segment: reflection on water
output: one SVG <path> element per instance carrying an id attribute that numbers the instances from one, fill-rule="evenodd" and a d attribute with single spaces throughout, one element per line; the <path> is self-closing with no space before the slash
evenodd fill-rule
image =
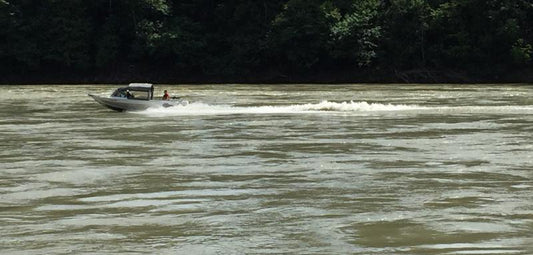
<path id="1" fill-rule="evenodd" d="M 115 86 L 88 86 L 7 86 L 0 88 L 0 227 L 0 252 L 8 254 L 85 253 L 229 254 L 253 253 L 316 254 L 532 254 L 533 240 L 533 136 L 533 88 L 526 86 L 485 86 L 301 85 L 160 86 L 156 89 L 187 97 L 191 104 L 167 109 L 153 109 L 137 113 L 116 113 L 102 107 L 85 95 L 89 92 L 110 93 Z"/>

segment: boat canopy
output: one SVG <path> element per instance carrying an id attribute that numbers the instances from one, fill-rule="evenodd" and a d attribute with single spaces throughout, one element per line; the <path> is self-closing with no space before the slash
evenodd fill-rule
<path id="1" fill-rule="evenodd" d="M 144 88 L 153 90 L 153 84 L 147 83 L 130 83 L 129 86 L 131 88 Z"/>
<path id="2" fill-rule="evenodd" d="M 148 100 L 152 100 L 153 98 L 154 88 L 153 84 L 147 83 L 130 83 L 128 87 L 125 87 L 119 88 L 111 95 L 117 97 L 121 97 L 125 96 L 127 90 L 132 92 L 136 91 L 140 92 L 144 92 L 148 93 L 141 97 L 143 98 L 141 99 Z M 137 98 L 135 99 L 139 99 L 141 98 Z"/>

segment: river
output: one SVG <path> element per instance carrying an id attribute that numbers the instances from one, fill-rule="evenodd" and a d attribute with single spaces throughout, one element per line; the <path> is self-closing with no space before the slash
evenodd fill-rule
<path id="1" fill-rule="evenodd" d="M 117 85 L 0 86 L 0 254 L 439 254 L 533 254 L 533 85 L 374 85 L 168 85 L 156 86 L 156 95 L 166 89 L 189 100 L 189 105 L 131 113 L 116 113 L 94 102 L 86 93 L 110 94 Z"/>

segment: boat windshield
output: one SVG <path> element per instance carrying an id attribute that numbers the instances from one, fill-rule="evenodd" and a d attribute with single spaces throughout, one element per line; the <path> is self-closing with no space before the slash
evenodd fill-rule
<path id="1" fill-rule="evenodd" d="M 116 90 L 112 93 L 112 95 L 110 96 L 115 97 L 121 97 L 126 98 L 126 89 L 124 88 L 120 88 Z"/>
<path id="2" fill-rule="evenodd" d="M 130 85 L 129 87 L 125 87 L 119 88 L 113 92 L 111 96 L 114 97 L 118 97 L 130 99 L 143 100 L 148 100 L 152 99 L 153 95 L 153 91 L 152 88 L 140 87 L 135 87 Z"/>

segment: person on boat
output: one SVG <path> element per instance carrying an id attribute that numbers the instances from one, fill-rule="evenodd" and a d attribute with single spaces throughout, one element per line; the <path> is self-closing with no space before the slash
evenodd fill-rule
<path id="1" fill-rule="evenodd" d="M 130 92 L 128 89 L 126 92 L 126 98 L 131 99 L 135 97 L 130 93 Z"/>
<path id="2" fill-rule="evenodd" d="M 162 100 L 170 100 L 170 97 L 167 91 L 168 90 L 164 90 L 164 94 L 162 98 Z"/>

